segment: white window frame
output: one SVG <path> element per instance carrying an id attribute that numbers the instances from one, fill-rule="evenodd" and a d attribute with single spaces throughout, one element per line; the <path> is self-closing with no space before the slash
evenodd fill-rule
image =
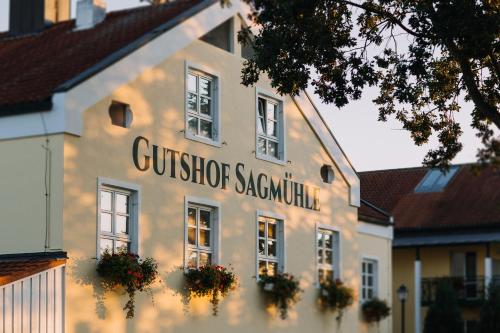
<path id="1" fill-rule="evenodd" d="M 282 98 L 263 89 L 256 88 L 255 109 L 255 150 L 256 158 L 262 160 L 282 165 L 286 165 L 287 161 L 286 156 L 286 126 L 284 112 L 284 102 Z M 259 98 L 263 98 L 275 102 L 278 106 L 278 146 L 279 158 L 276 158 L 267 154 L 263 154 L 259 152 L 258 147 L 258 142 L 260 134 L 258 133 L 259 119 Z"/>
<path id="2" fill-rule="evenodd" d="M 185 64 L 184 101 L 185 110 L 184 115 L 185 115 L 184 128 L 185 138 L 191 140 L 220 148 L 222 146 L 221 141 L 221 119 L 220 115 L 221 105 L 221 81 L 219 75 L 209 68 L 186 61 Z M 190 71 L 199 74 L 200 74 L 212 79 L 212 110 L 213 138 L 211 139 L 196 135 L 191 134 L 188 129 L 188 123 L 189 115 L 187 99 L 188 95 L 188 80 Z"/>
<path id="3" fill-rule="evenodd" d="M 99 260 L 101 256 L 100 250 L 101 234 L 101 216 L 100 212 L 101 208 L 101 204 L 100 195 L 102 190 L 108 189 L 122 191 L 130 193 L 129 202 L 129 228 L 130 248 L 130 252 L 141 255 L 140 236 L 140 223 L 141 201 L 141 188 L 139 185 L 108 178 L 98 177 L 97 182 L 96 219 L 96 258 Z"/>
<path id="4" fill-rule="evenodd" d="M 332 261 L 333 260 L 334 279 L 342 279 L 342 264 L 341 260 L 342 256 L 342 235 L 339 228 L 335 226 L 320 223 L 316 223 L 314 237 L 314 245 L 315 254 L 314 252 L 315 264 L 315 276 L 316 286 L 319 287 L 320 286 L 319 275 L 319 270 L 321 267 L 317 260 L 319 247 L 318 246 L 317 236 L 320 230 L 325 230 L 330 231 L 337 234 L 337 243 L 333 242 L 333 246 L 337 245 L 337 249 L 332 249 L 333 253 Z"/>
<path id="5" fill-rule="evenodd" d="M 188 240 L 188 228 L 189 224 L 188 219 L 188 210 L 190 206 L 193 206 L 209 208 L 213 211 L 212 218 L 211 238 L 212 250 L 212 264 L 220 264 L 221 230 L 221 206 L 219 202 L 199 197 L 189 196 L 185 196 L 184 205 L 184 255 L 183 266 L 186 271 L 188 268 L 187 264 L 188 260 L 188 251 L 190 247 Z"/>
<path id="6" fill-rule="evenodd" d="M 286 272 L 286 259 L 285 222 L 285 216 L 271 212 L 258 210 L 256 212 L 256 224 L 255 222 L 256 230 L 256 241 L 255 246 L 256 252 L 255 273 L 256 281 L 259 281 L 259 259 L 268 260 L 269 258 L 265 256 L 261 256 L 259 253 L 259 222 L 260 218 L 264 218 L 275 219 L 277 223 L 277 239 L 276 237 L 277 245 L 277 257 L 276 261 L 278 265 L 278 272 L 282 273 Z"/>
<path id="7" fill-rule="evenodd" d="M 379 285 L 380 277 L 379 279 L 380 269 L 379 267 L 380 263 L 380 259 L 377 257 L 364 255 L 361 259 L 360 275 L 361 279 L 360 284 L 360 293 L 359 298 L 361 302 L 364 302 L 371 299 L 375 298 L 379 296 Z M 373 293 L 372 298 L 369 298 L 363 297 L 363 287 L 364 289 L 363 280 L 363 270 L 362 266 L 364 262 L 366 262 L 374 264 L 373 281 Z"/>

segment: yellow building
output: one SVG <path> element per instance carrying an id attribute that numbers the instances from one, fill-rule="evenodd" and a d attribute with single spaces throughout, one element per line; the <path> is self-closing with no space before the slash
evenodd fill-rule
<path id="1" fill-rule="evenodd" d="M 471 165 L 457 165 L 451 167 L 448 173 L 426 168 L 414 168 L 363 172 L 359 174 L 362 184 L 362 198 L 389 212 L 394 218 L 395 232 L 393 244 L 393 332 L 402 332 L 402 307 L 397 296 L 397 289 L 402 285 L 406 286 L 409 292 L 405 308 L 405 332 L 412 333 L 423 332 L 424 324 L 428 308 L 435 301 L 436 288 L 441 281 L 451 282 L 458 299 L 464 322 L 465 332 L 473 332 L 479 318 L 479 307 L 489 284 L 498 280 L 500 276 L 500 182 L 500 174 L 492 168 L 480 170 L 480 174 L 475 174 Z"/>
<path id="2" fill-rule="evenodd" d="M 240 85 L 242 63 L 252 50 L 238 45 L 236 32 L 248 24 L 248 7 L 237 0 L 223 9 L 218 1 L 178 1 L 105 14 L 104 1 L 79 0 L 76 19 L 46 26 L 16 22 L 10 32 L 0 35 L 0 200 L 0 326 L 7 332 L 307 332 L 392 332 L 392 317 L 383 320 L 378 327 L 364 323 L 360 310 L 361 301 L 375 296 L 392 303 L 391 277 L 392 223 L 369 206 L 358 220 L 360 194 L 359 177 L 306 93 L 294 97 L 278 95 L 265 77 L 254 88 Z M 135 318 L 126 320 L 123 308 L 126 298 L 120 291 L 103 293 L 95 267 L 104 250 L 122 248 L 157 261 L 161 280 L 153 285 L 154 304 L 148 295 L 137 295 Z M 208 299 L 194 299 L 188 304 L 182 302 L 183 268 L 209 264 L 231 265 L 239 280 L 238 288 L 221 301 L 218 317 L 213 317 Z M 298 277 L 303 293 L 286 320 L 281 320 L 274 309 L 265 306 L 255 280 L 265 267 L 271 272 L 288 272 Z M 340 279 L 355 291 L 355 300 L 338 324 L 334 315 L 318 310 L 318 286 L 320 277 Z M 44 12 L 33 10 L 31 17 L 14 13 L 10 16 L 23 21 Z M 10 7 L 22 12 L 32 7 Z M 57 0 L 58 8 L 67 8 Z"/>

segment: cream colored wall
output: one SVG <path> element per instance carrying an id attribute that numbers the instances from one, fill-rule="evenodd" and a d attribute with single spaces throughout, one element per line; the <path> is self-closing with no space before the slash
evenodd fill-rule
<path id="1" fill-rule="evenodd" d="M 47 140 L 43 137 L 35 137 L 21 139 L 0 141 L 0 254 L 39 252 L 45 251 L 46 210 L 45 187 L 45 170 L 46 152 L 44 148 Z M 64 141 L 63 135 L 53 135 L 48 138 L 51 152 L 50 205 L 50 249 L 62 249 L 62 212 L 63 180 L 61 176 L 63 172 L 63 158 L 62 154 Z"/>
<path id="2" fill-rule="evenodd" d="M 255 88 L 246 88 L 240 85 L 241 60 L 233 55 L 198 41 L 118 90 L 84 113 L 84 132 L 82 137 L 65 136 L 64 149 L 64 222 L 64 245 L 69 254 L 66 294 L 66 332 L 195 332 L 202 331 L 221 332 L 306 332 L 339 332 L 334 316 L 321 314 L 316 307 L 315 268 L 315 224 L 320 223 L 335 226 L 341 230 L 342 277 L 354 290 L 359 290 L 359 242 L 356 230 L 357 210 L 348 204 L 348 188 L 341 176 L 331 185 L 322 184 L 319 171 L 322 164 L 333 164 L 295 105 L 289 98 L 285 99 L 287 158 L 291 162 L 283 166 L 255 159 Z M 135 320 L 125 320 L 122 308 L 126 297 L 106 293 L 104 300 L 95 275 L 96 237 L 96 195 L 97 177 L 105 177 L 141 185 L 140 239 L 142 255 L 158 259 L 162 282 L 154 286 L 155 306 L 145 294 L 138 297 Z M 229 190 L 223 191 L 154 174 L 152 170 L 143 173 L 135 169 L 132 160 L 132 141 L 139 135 L 147 137 L 151 143 L 228 163 L 234 168 L 237 162 L 244 162 L 246 171 L 264 172 L 277 178 L 291 171 L 294 180 L 321 187 L 321 212 L 315 212 L 238 194 L 233 190 L 234 176 Z M 220 202 L 222 219 L 221 264 L 233 266 L 240 280 L 238 289 L 221 302 L 219 317 L 212 317 L 208 300 L 196 300 L 185 306 L 177 292 L 182 286 L 182 274 L 184 238 L 184 195 L 201 197 Z M 285 215 L 286 253 L 286 270 L 301 278 L 302 299 L 290 312 L 290 319 L 283 321 L 265 311 L 254 280 L 256 260 L 256 209 Z M 186 60 L 211 69 L 221 77 L 221 138 L 228 144 L 218 148 L 184 139 L 184 81 Z M 107 110 L 112 99 L 129 103 L 134 113 L 134 122 L 130 129 L 111 126 Z M 342 332 L 357 332 L 360 326 L 357 302 L 343 317 Z M 257 87 L 271 90 L 268 82 L 261 81 Z"/>
<path id="3" fill-rule="evenodd" d="M 394 249 L 393 254 L 393 294 L 394 310 L 393 315 L 394 321 L 394 332 L 399 332 L 401 325 L 401 308 L 396 291 L 401 284 L 405 284 L 409 290 L 409 296 L 406 306 L 406 329 L 408 333 L 414 333 L 414 263 L 416 254 L 415 249 Z M 476 252 L 477 263 L 477 276 L 484 276 L 484 261 L 486 253 L 486 249 L 485 245 L 470 245 L 472 246 L 436 247 L 421 248 L 420 250 L 422 273 L 422 278 L 441 277 L 451 276 L 451 262 L 450 258 L 451 252 Z M 477 318 L 478 310 L 463 310 L 464 319 L 470 319 Z M 428 307 L 422 307 L 421 311 L 422 325 L 422 329 Z M 500 257 L 500 252 L 496 253 L 497 247 L 492 247 L 492 258 Z"/>
<path id="4" fill-rule="evenodd" d="M 388 239 L 366 234 L 362 234 L 360 233 L 358 237 L 359 247 L 359 260 L 360 266 L 362 258 L 375 259 L 378 263 L 378 298 L 387 302 L 393 312 L 392 295 L 392 241 Z M 392 315 L 385 319 L 378 325 L 363 325 L 359 332 L 374 332 L 381 333 L 392 332 Z"/>

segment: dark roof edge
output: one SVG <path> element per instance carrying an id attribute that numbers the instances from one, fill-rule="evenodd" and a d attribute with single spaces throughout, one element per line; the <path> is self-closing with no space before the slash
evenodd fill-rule
<path id="1" fill-rule="evenodd" d="M 8 116 L 25 114 L 50 111 L 53 106 L 52 100 L 52 96 L 44 100 L 33 102 L 25 102 L 14 104 L 0 105 L 0 117 L 4 117 Z"/>
<path id="2" fill-rule="evenodd" d="M 65 92 L 117 62 L 159 36 L 202 10 L 219 1 L 220 0 L 205 0 L 183 12 L 174 18 L 168 21 L 124 47 L 108 56 L 96 64 L 87 69 L 71 79 L 63 83 L 56 88 L 53 92 Z"/>
<path id="3" fill-rule="evenodd" d="M 496 230 L 500 230 L 500 221 L 494 221 L 496 222 L 487 223 L 479 225 L 467 226 L 452 227 L 428 228 L 399 228 L 395 227 L 395 236 L 403 237 L 410 236 L 418 235 L 422 233 L 433 233 L 440 232 L 447 233 L 451 231 L 458 233 L 462 232 L 466 232 L 468 233 L 472 232 L 476 232 Z"/>
<path id="4" fill-rule="evenodd" d="M 361 198 L 361 202 L 365 204 L 371 208 L 384 215 L 390 218 L 392 217 L 392 215 L 384 210 L 378 207 L 366 200 L 362 199 Z"/>
<path id="5" fill-rule="evenodd" d="M 417 170 L 434 169 L 431 167 L 425 166 L 421 165 L 423 166 L 405 167 L 397 168 L 383 169 L 367 170 L 363 171 L 359 171 L 359 174 L 365 174 L 378 172 L 403 171 Z M 475 162 L 466 162 L 462 163 L 459 163 L 451 164 L 450 167 L 456 166 L 460 167 L 467 166 L 472 166 L 478 164 Z"/>
<path id="6" fill-rule="evenodd" d="M 52 252 L 42 252 L 28 253 L 24 253 L 4 254 L 0 255 L 0 261 L 19 260 L 27 260 L 48 259 L 52 259 L 56 260 L 61 259 L 68 259 L 67 252 L 61 251 L 56 251 Z"/>

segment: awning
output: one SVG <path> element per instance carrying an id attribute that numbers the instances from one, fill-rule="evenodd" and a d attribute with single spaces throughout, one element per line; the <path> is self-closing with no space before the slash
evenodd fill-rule
<path id="1" fill-rule="evenodd" d="M 398 248 L 422 246 L 438 246 L 470 244 L 477 244 L 493 242 L 500 242 L 500 232 L 484 232 L 480 233 L 467 233 L 459 234 L 455 233 L 446 235 L 441 233 L 434 235 L 422 235 L 406 236 L 396 235 L 393 241 L 393 247 Z"/>

